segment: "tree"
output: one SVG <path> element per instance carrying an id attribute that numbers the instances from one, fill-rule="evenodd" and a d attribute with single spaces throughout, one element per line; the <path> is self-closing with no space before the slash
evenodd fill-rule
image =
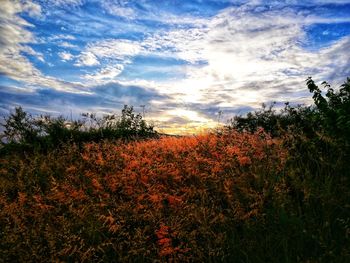
<path id="1" fill-rule="evenodd" d="M 2 137 L 8 142 L 29 143 L 35 141 L 40 133 L 40 128 L 36 124 L 32 116 L 26 112 L 20 107 L 16 107 L 14 112 L 10 114 L 7 118 L 4 118 L 4 124 L 1 125 L 5 128 L 4 129 Z"/>
<path id="2" fill-rule="evenodd" d="M 258 127 L 263 128 L 274 136 L 278 136 L 285 131 L 302 132 L 309 137 L 313 137 L 315 133 L 326 132 L 328 136 L 343 140 L 350 142 L 350 78 L 337 90 L 332 89 L 327 82 L 323 82 L 321 88 L 317 86 L 310 76 L 305 82 L 309 90 L 313 95 L 314 105 L 310 106 L 304 106 L 300 105 L 292 107 L 289 103 L 286 103 L 285 108 L 278 112 L 274 109 L 274 103 L 267 107 L 263 104 L 262 109 L 249 113 L 245 116 L 235 116 L 231 121 L 230 127 L 243 131 L 255 132 Z M 322 93 L 322 88 L 327 90 Z"/>
<path id="3" fill-rule="evenodd" d="M 347 141 L 348 143 L 350 140 L 350 78 L 348 78 L 344 84 L 340 86 L 339 90 L 335 91 L 326 81 L 322 83 L 323 88 L 327 89 L 324 97 L 320 88 L 314 82 L 310 76 L 307 80 L 307 85 L 310 92 L 313 93 L 313 97 L 317 110 L 320 115 L 323 126 L 327 132 L 331 135 Z"/>

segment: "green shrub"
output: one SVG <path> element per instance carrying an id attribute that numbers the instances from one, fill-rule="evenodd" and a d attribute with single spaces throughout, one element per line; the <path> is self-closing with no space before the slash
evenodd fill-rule
<path id="1" fill-rule="evenodd" d="M 318 115 L 314 108 L 298 105 L 293 107 L 288 103 L 286 103 L 284 109 L 278 111 L 274 108 L 275 104 L 271 104 L 268 108 L 265 104 L 262 105 L 262 109 L 250 112 L 245 116 L 240 115 L 233 118 L 227 128 L 232 128 L 241 131 L 255 132 L 260 127 L 275 137 L 280 136 L 286 132 L 290 131 L 297 132 L 302 132 L 310 136 L 315 130 L 319 128 Z"/>
<path id="2" fill-rule="evenodd" d="M 26 149 L 30 148 L 41 149 L 47 149 L 54 148 L 63 143 L 72 142 L 79 144 L 90 141 L 98 141 L 108 139 L 130 139 L 152 137 L 156 136 L 157 134 L 152 125 L 147 124 L 142 118 L 141 114 L 135 114 L 132 106 L 125 105 L 121 113 L 121 117 L 115 114 L 105 115 L 100 118 L 93 114 L 82 114 L 82 119 L 75 121 L 70 121 L 61 116 L 57 117 L 52 117 L 48 115 L 35 117 L 24 111 L 21 107 L 15 108 L 14 112 L 4 119 L 2 139 L 2 151 L 7 151 L 13 149 Z"/>
<path id="3" fill-rule="evenodd" d="M 244 131 L 254 132 L 260 127 L 274 136 L 279 136 L 286 132 L 294 132 L 301 133 L 310 138 L 322 133 L 332 137 L 339 141 L 342 141 L 349 145 L 350 139 L 350 78 L 337 90 L 332 89 L 326 81 L 321 84 L 326 90 L 324 96 L 321 90 L 310 77 L 305 81 L 309 90 L 313 95 L 314 105 L 310 106 L 304 106 L 300 105 L 293 107 L 288 103 L 281 111 L 274 110 L 274 103 L 267 107 L 263 104 L 262 109 L 249 113 L 245 116 L 235 116 L 228 127 Z"/>
<path id="4" fill-rule="evenodd" d="M 309 91 L 313 93 L 313 97 L 319 117 L 320 121 L 321 119 L 322 126 L 329 135 L 345 141 L 343 142 L 350 143 L 350 78 L 347 78 L 347 81 L 336 91 L 330 87 L 330 85 L 326 82 L 322 83 L 323 87 L 327 89 L 324 97 L 321 90 L 314 82 L 311 78 L 307 78 L 307 84 Z"/>

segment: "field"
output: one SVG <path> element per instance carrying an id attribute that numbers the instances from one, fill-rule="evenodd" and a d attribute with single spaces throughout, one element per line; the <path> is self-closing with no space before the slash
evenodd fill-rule
<path id="1" fill-rule="evenodd" d="M 303 158 L 298 158 L 292 153 L 304 144 L 288 137 L 273 139 L 261 129 L 251 135 L 230 130 L 189 137 L 166 137 L 126 143 L 122 141 L 94 143 L 86 143 L 81 147 L 72 144 L 48 153 L 32 153 L 28 155 L 9 155 L 1 158 L 0 211 L 1 239 L 0 252 L 4 261 L 72 261 L 148 262 L 155 261 L 184 262 L 188 261 L 231 262 L 346 262 L 349 258 L 349 213 L 347 178 L 332 173 L 338 170 L 327 161 L 318 162 L 332 152 L 325 152 L 313 157 L 312 148 L 303 148 Z"/>

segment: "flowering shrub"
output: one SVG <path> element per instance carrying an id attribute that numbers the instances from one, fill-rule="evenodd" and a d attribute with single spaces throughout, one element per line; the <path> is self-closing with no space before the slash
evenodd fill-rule
<path id="1" fill-rule="evenodd" d="M 297 134 L 287 134 L 281 138 L 272 138 L 261 129 L 253 133 L 239 133 L 232 130 L 214 134 L 206 134 L 189 137 L 166 137 L 144 141 L 87 143 L 83 145 L 68 145 L 53 151 L 19 155 L 8 155 L 0 157 L 0 254 L 5 262 L 79 261 L 128 262 L 286 262 L 348 262 L 350 258 L 349 246 L 350 214 L 348 204 L 350 198 L 348 172 L 345 168 L 346 160 L 331 139 L 323 137 L 324 145 L 319 146 Z"/>
<path id="2" fill-rule="evenodd" d="M 0 213 L 1 239 L 0 252 L 7 261 L 47 261 L 51 260 L 88 261 L 98 260 L 109 261 L 150 261 L 157 260 L 180 261 L 199 261 L 214 258 L 223 260 L 230 255 L 229 237 L 241 223 L 263 217 L 262 211 L 269 186 L 266 181 L 267 176 L 280 174 L 286 154 L 278 140 L 272 139 L 260 129 L 256 134 L 225 132 L 220 135 L 210 134 L 179 138 L 167 137 L 139 142 L 121 143 L 86 143 L 82 149 L 72 146 L 51 152 L 47 155 L 39 154 L 23 160 L 19 158 L 1 158 Z"/>

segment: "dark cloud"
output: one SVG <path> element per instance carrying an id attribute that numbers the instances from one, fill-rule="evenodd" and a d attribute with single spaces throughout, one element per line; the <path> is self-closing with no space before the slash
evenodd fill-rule
<path id="1" fill-rule="evenodd" d="M 101 86 L 97 86 L 90 89 L 91 94 L 63 92 L 51 89 L 38 89 L 31 92 L 24 92 L 24 90 L 12 87 L 4 86 L 0 86 L 0 101 L 2 112 L 7 112 L 15 107 L 20 105 L 38 114 L 43 109 L 52 110 L 50 111 L 65 114 L 71 110 L 73 110 L 77 113 L 96 110 L 112 112 L 113 111 L 119 111 L 125 104 L 137 106 L 137 107 L 142 104 L 149 104 L 152 99 L 166 99 L 166 97 L 152 90 L 136 86 L 124 86 L 118 83 L 111 83 Z"/>

